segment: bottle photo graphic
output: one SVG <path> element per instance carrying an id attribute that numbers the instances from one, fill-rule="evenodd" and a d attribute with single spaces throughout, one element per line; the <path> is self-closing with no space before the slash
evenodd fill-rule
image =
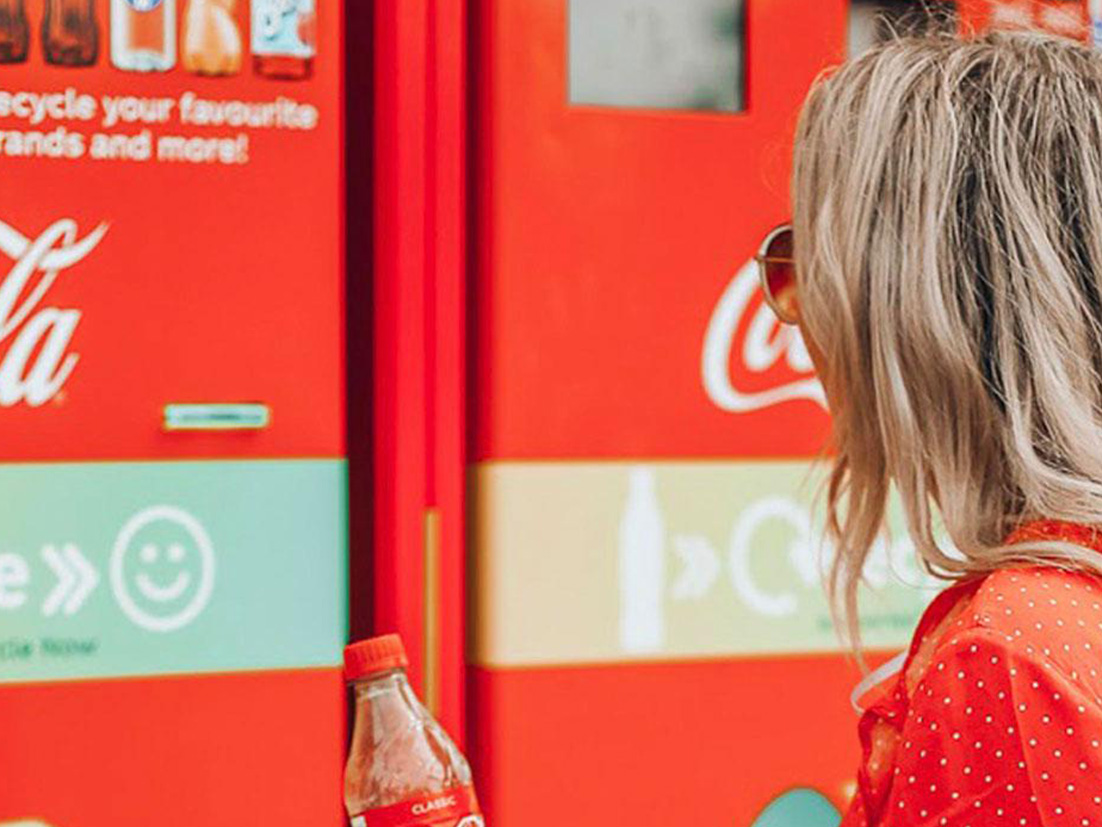
<path id="1" fill-rule="evenodd" d="M 235 14 L 236 0 L 188 0 L 184 15 L 181 53 L 181 62 L 185 69 L 194 74 L 220 76 L 236 74 L 240 71 L 242 62 L 242 38 Z"/>
<path id="2" fill-rule="evenodd" d="M 96 19 L 93 0 L 46 0 L 42 25 L 42 39 L 43 53 L 47 63 L 58 66 L 79 67 L 91 66 L 97 61 L 99 50 L 99 27 Z"/>
<path id="3" fill-rule="evenodd" d="M 312 76 L 314 59 L 316 52 L 316 21 L 315 0 L 251 0 L 251 48 L 255 73 L 263 77 L 288 80 L 303 80 Z"/>
<path id="4" fill-rule="evenodd" d="M 1095 49 L 1102 49 L 1102 0 L 1089 0 L 1089 12 L 1091 32 L 1091 40 Z"/>
<path id="5" fill-rule="evenodd" d="M 27 59 L 29 44 L 29 28 L 24 4 L 24 0 L 0 0 L 0 64 L 21 63 Z"/>
<path id="6" fill-rule="evenodd" d="M 176 0 L 111 0 L 110 24 L 111 62 L 117 69 L 140 72 L 168 71 L 176 65 Z"/>

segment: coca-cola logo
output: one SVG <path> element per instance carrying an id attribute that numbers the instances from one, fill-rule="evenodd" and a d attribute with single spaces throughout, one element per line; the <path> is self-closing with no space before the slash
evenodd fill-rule
<path id="1" fill-rule="evenodd" d="M 745 413 L 796 400 L 810 400 L 826 409 L 826 401 L 822 386 L 813 374 L 813 364 L 797 327 L 779 324 L 768 306 L 761 301 L 756 264 L 751 261 L 740 269 L 723 292 L 713 312 L 704 337 L 701 367 L 704 388 L 710 400 L 721 409 L 733 413 Z M 742 371 L 732 370 L 741 365 Z"/>
<path id="2" fill-rule="evenodd" d="M 21 402 L 35 408 L 55 397 L 69 378 L 79 359 L 79 355 L 68 351 L 73 334 L 81 318 L 79 310 L 48 305 L 47 295 L 60 273 L 82 261 L 99 243 L 109 227 L 103 222 L 81 239 L 75 221 L 62 217 L 32 240 L 0 220 L 0 253 L 14 262 L 6 275 L 0 276 L 0 407 L 11 407 Z"/>

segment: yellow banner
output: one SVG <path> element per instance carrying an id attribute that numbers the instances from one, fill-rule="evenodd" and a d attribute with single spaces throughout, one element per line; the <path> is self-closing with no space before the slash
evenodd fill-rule
<path id="1" fill-rule="evenodd" d="M 840 651 L 822 586 L 822 574 L 832 552 L 823 539 L 821 509 L 815 507 L 824 469 L 805 461 L 671 462 L 636 464 L 613 462 L 485 463 L 474 469 L 472 491 L 474 527 L 472 662 L 484 665 L 507 666 L 625 661 Z M 862 595 L 862 624 L 866 645 L 885 648 L 905 646 L 918 615 L 940 586 L 917 567 L 911 542 L 901 529 L 877 546 L 866 572 L 871 585 Z M 903 526 L 897 512 L 890 523 Z"/>

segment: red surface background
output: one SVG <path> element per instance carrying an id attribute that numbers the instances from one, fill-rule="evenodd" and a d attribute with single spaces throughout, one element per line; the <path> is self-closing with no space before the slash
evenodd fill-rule
<path id="1" fill-rule="evenodd" d="M 81 237 L 102 221 L 111 224 L 105 239 L 84 261 L 61 273 L 42 305 L 79 309 L 83 314 L 70 349 L 81 357 L 62 394 L 37 409 L 22 404 L 0 410 L 0 459 L 143 459 L 180 457 L 335 456 L 343 454 L 342 267 L 341 21 L 339 4 L 321 1 L 315 78 L 301 82 L 274 81 L 255 76 L 247 59 L 239 76 L 201 79 L 178 68 L 164 75 L 120 72 L 108 64 L 107 0 L 96 0 L 101 36 L 99 63 L 85 70 L 45 67 L 37 38 L 42 2 L 28 2 L 33 41 L 28 63 L 0 66 L 0 90 L 61 91 L 70 86 L 91 94 L 175 97 L 189 89 L 201 98 L 267 101 L 283 95 L 319 108 L 320 124 L 313 131 L 166 126 L 153 133 L 214 136 L 250 133 L 250 163 L 240 166 L 14 158 L 0 154 L 0 219 L 32 239 L 62 216 L 77 220 Z M 273 426 L 260 433 L 207 435 L 161 433 L 162 405 L 171 402 L 263 402 L 273 407 Z M 42 129 L 4 118 L 0 129 Z M 0 254 L 0 280 L 13 264 Z M 95 130 L 72 122 L 69 129 Z M 10 342 L 0 342 L 1 359 Z"/>
<path id="2" fill-rule="evenodd" d="M 472 738 L 471 755 L 479 771 L 479 793 L 491 824 L 549 827 L 561 824 L 564 810 L 574 824 L 647 824 L 750 825 L 757 813 L 785 789 L 797 786 L 813 787 L 843 808 L 846 782 L 853 781 L 859 755 L 855 713 L 848 700 L 856 669 L 840 655 L 522 670 L 474 670 L 469 690 L 480 714 L 480 727 Z M 540 806 L 540 802 L 562 802 L 562 806 Z"/>
<path id="3" fill-rule="evenodd" d="M 92 825 L 127 827 L 253 824 L 297 825 L 342 823 L 340 795 L 344 733 L 344 697 L 339 669 L 88 682 L 0 687 L 0 819 L 42 818 L 61 827 Z"/>

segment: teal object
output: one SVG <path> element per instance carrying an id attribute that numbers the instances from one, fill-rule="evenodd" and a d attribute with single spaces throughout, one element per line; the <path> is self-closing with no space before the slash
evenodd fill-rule
<path id="1" fill-rule="evenodd" d="M 163 428 L 167 431 L 192 431 L 257 430 L 267 428 L 271 420 L 271 411 L 267 405 L 256 403 L 218 403 L 196 404 L 175 403 L 164 406 Z"/>
<path id="2" fill-rule="evenodd" d="M 323 460 L 21 464 L 0 466 L 0 683 L 311 667 L 337 667 L 346 635 L 346 467 L 343 460 Z"/>
<path id="3" fill-rule="evenodd" d="M 788 791 L 769 804 L 752 824 L 751 827 L 837 827 L 841 820 L 841 815 L 831 802 L 820 793 L 812 789 L 800 788 Z"/>

